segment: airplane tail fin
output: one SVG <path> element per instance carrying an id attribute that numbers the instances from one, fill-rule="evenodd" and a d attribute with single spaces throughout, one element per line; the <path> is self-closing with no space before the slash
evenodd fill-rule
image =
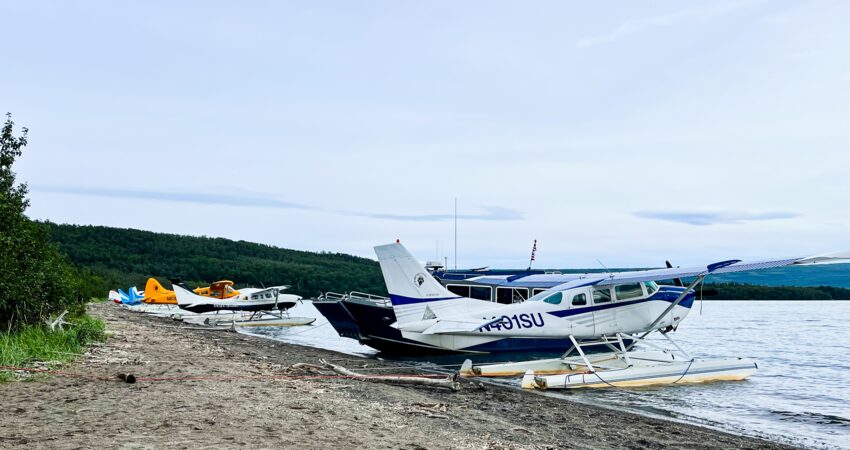
<path id="1" fill-rule="evenodd" d="M 116 291 L 114 290 L 110 290 L 108 294 L 108 299 L 113 302 L 118 304 L 122 303 L 122 298 L 120 294 Z"/>
<path id="2" fill-rule="evenodd" d="M 186 286 L 181 282 L 174 283 L 172 283 L 174 294 L 175 294 L 178 306 L 184 306 L 198 303 L 202 303 L 210 301 L 210 298 L 197 295 L 186 288 Z"/>
<path id="3" fill-rule="evenodd" d="M 146 282 L 143 301 L 147 303 L 166 304 L 172 304 L 176 303 L 176 298 L 173 291 L 169 290 L 162 286 L 156 278 L 151 277 Z"/>
<path id="4" fill-rule="evenodd" d="M 120 297 L 121 303 L 129 305 L 133 304 L 132 297 L 121 289 L 119 287 L 118 292 L 118 293 Z"/>
<path id="5" fill-rule="evenodd" d="M 449 291 L 444 287 L 399 243 L 374 247 L 390 297 L 399 328 L 406 323 L 419 322 L 457 314 L 473 313 L 477 310 L 489 309 L 493 307 L 492 302 L 463 298 Z"/>

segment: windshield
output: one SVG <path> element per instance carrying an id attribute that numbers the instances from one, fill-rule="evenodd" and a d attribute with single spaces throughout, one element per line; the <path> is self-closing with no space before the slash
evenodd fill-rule
<path id="1" fill-rule="evenodd" d="M 649 281 L 644 283 L 647 291 L 647 295 L 651 295 L 658 290 L 658 286 L 656 282 L 652 281 Z"/>
<path id="2" fill-rule="evenodd" d="M 560 291 L 545 290 L 545 291 L 540 292 L 537 294 L 528 299 L 527 301 L 539 301 L 544 299 L 552 295 L 556 294 L 560 294 Z"/>

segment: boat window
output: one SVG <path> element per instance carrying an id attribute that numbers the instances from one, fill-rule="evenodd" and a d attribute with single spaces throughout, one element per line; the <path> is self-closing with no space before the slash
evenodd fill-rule
<path id="1" fill-rule="evenodd" d="M 551 295 L 550 295 L 544 299 L 545 302 L 556 305 L 561 303 L 563 296 L 562 292 L 559 291 Z"/>
<path id="2" fill-rule="evenodd" d="M 256 300 L 257 299 L 257 295 L 256 294 L 252 294 L 251 297 L 252 300 Z"/>
<path id="3" fill-rule="evenodd" d="M 270 299 L 272 297 L 271 293 L 265 293 L 265 297 L 266 299 Z"/>
<path id="4" fill-rule="evenodd" d="M 215 290 L 211 289 L 210 292 L 210 297 L 219 298 L 221 298 L 221 291 L 219 290 Z"/>
<path id="5" fill-rule="evenodd" d="M 582 293 L 580 294 L 574 295 L 572 299 L 572 305 L 577 306 L 582 306 L 587 304 L 587 301 L 586 294 Z"/>
<path id="6" fill-rule="evenodd" d="M 451 292 L 459 296 L 469 298 L 470 296 L 470 286 L 466 285 L 447 285 L 446 288 Z"/>
<path id="7" fill-rule="evenodd" d="M 501 304 L 505 304 L 520 303 L 528 299 L 528 289 L 524 288 L 504 288 L 500 287 L 496 289 L 497 295 L 496 301 Z"/>
<path id="8" fill-rule="evenodd" d="M 618 300 L 625 300 L 639 298 L 643 296 L 643 292 L 640 283 L 632 283 L 628 284 L 619 285 L 615 286 L 615 292 Z"/>
<path id="9" fill-rule="evenodd" d="M 658 289 L 658 285 L 654 281 L 644 282 L 645 288 L 646 286 L 647 295 L 651 295 L 657 291 Z"/>
<path id="10" fill-rule="evenodd" d="M 611 292 L 609 288 L 603 289 L 597 289 L 593 291 L 593 300 L 594 304 L 598 304 L 611 302 Z"/>
<path id="11" fill-rule="evenodd" d="M 535 288 L 532 293 L 533 295 L 537 295 L 538 294 L 546 291 L 548 289 L 539 288 Z"/>
<path id="12" fill-rule="evenodd" d="M 492 288 L 485 286 L 470 286 L 470 298 L 482 300 L 491 300 L 492 292 Z"/>

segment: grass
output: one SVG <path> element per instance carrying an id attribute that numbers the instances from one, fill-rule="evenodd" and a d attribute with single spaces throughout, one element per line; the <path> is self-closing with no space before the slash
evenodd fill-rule
<path id="1" fill-rule="evenodd" d="M 65 325 L 63 330 L 51 330 L 45 325 L 31 325 L 14 332 L 0 332 L 0 366 L 28 367 L 37 362 L 47 362 L 53 365 L 59 365 L 70 361 L 83 352 L 86 346 L 91 343 L 105 340 L 105 328 L 102 321 L 86 315 L 82 315 L 70 320 L 70 325 Z M 11 371 L 0 369 L 0 382 L 12 380 L 14 376 Z"/>

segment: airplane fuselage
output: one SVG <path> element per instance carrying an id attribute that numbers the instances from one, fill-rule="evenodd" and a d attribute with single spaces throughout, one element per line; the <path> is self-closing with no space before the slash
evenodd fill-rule
<path id="1" fill-rule="evenodd" d="M 634 286 L 630 294 L 614 286 L 599 288 L 590 286 L 549 293 L 543 297 L 516 304 L 495 307 L 491 310 L 469 315 L 468 320 L 483 320 L 502 319 L 476 330 L 429 334 L 428 329 L 435 321 L 424 320 L 417 323 L 403 325 L 401 329 L 403 337 L 438 346 L 453 349 L 461 349 L 505 338 L 536 339 L 562 339 L 571 335 L 577 339 L 590 338 L 606 335 L 638 333 L 646 330 L 686 289 L 682 287 L 641 285 L 642 291 L 638 297 Z M 655 329 L 676 326 L 687 316 L 696 295 L 691 291 L 655 325 Z M 631 296 L 636 298 L 619 298 Z"/>

